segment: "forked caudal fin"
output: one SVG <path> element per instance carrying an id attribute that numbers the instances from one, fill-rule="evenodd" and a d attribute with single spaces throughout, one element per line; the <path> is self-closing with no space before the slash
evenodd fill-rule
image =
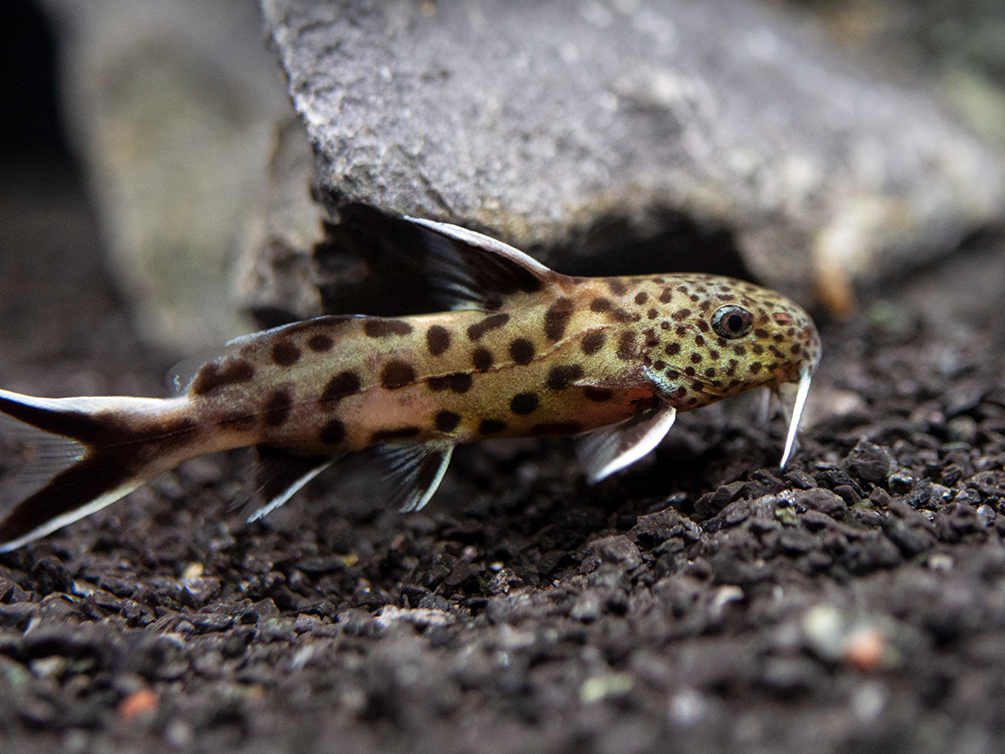
<path id="1" fill-rule="evenodd" d="M 33 490 L 24 498 L 0 499 L 0 552 L 7 552 L 103 508 L 181 462 L 202 452 L 193 446 L 195 423 L 180 414 L 181 401 L 122 397 L 43 399 L 0 390 L 0 417 L 15 427 L 25 466 L 17 475 Z"/>

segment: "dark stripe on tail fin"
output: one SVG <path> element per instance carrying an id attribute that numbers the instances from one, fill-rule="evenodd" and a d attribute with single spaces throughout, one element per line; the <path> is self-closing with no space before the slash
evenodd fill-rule
<path id="1" fill-rule="evenodd" d="M 128 465 L 117 463 L 116 454 L 99 454 L 92 457 L 88 457 L 55 476 L 47 485 L 15 506 L 0 523 L 0 552 L 9 551 L 35 538 L 43 536 L 120 498 L 140 485 L 142 480 L 131 486 L 124 486 L 134 472 Z M 114 498 L 103 499 L 109 492 L 115 492 Z"/>
<path id="2" fill-rule="evenodd" d="M 58 410 L 40 405 L 34 405 L 10 398 L 13 394 L 0 391 L 0 412 L 44 432 L 70 438 L 86 445 L 90 445 L 100 441 L 106 444 L 120 443 L 125 440 L 121 429 L 108 422 L 101 422 L 92 415 L 80 411 L 66 410 Z"/>
<path id="3" fill-rule="evenodd" d="M 40 399 L 0 390 L 0 413 L 30 427 L 31 441 L 25 445 L 28 475 L 51 474 L 38 489 L 19 502 L 0 500 L 0 552 L 9 551 L 106 506 L 194 454 L 184 452 L 185 446 L 193 446 L 195 423 L 177 412 L 182 402 L 132 398 L 88 398 Z"/>

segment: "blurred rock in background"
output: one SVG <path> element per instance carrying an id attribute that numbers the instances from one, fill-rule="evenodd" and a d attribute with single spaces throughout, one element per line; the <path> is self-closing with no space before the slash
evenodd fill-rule
<path id="1" fill-rule="evenodd" d="M 262 215 L 267 169 L 280 121 L 290 111 L 276 63 L 265 48 L 259 9 L 253 0 L 46 0 L 44 5 L 56 25 L 61 46 L 60 71 L 66 118 L 73 144 L 83 162 L 112 267 L 134 307 L 142 335 L 147 341 L 185 351 L 216 344 L 253 326 L 237 313 L 231 284 L 241 243 L 245 243 L 253 223 Z"/>

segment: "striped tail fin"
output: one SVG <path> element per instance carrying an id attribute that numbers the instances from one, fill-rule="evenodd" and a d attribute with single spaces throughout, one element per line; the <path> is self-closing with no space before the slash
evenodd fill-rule
<path id="1" fill-rule="evenodd" d="M 163 399 L 120 397 L 43 399 L 0 390 L 0 416 L 21 451 L 23 468 L 19 470 L 15 481 L 28 487 L 23 498 L 0 499 L 0 552 L 7 552 L 103 508 L 185 460 L 199 454 L 196 423 L 185 415 L 185 398 Z"/>

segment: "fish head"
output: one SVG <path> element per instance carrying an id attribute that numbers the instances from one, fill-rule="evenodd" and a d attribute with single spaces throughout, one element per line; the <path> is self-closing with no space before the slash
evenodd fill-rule
<path id="1" fill-rule="evenodd" d="M 678 396 L 677 410 L 689 410 L 760 387 L 774 389 L 783 384 L 807 381 L 816 368 L 820 355 L 820 338 L 814 323 L 806 311 L 785 296 L 745 281 L 713 275 L 675 275 L 672 294 L 659 297 L 661 327 L 647 343 L 643 355 L 648 376 L 662 388 L 660 392 L 672 401 Z"/>

